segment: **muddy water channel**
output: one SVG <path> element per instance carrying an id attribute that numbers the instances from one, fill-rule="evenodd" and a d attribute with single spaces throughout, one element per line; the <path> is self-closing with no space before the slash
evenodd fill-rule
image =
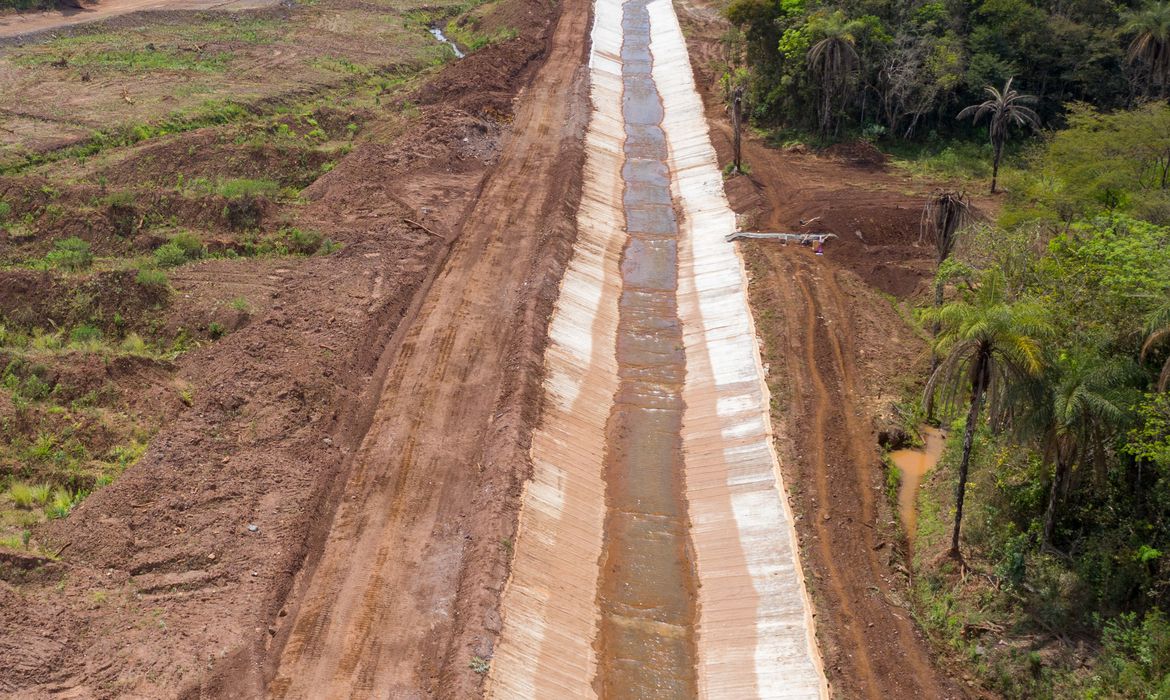
<path id="1" fill-rule="evenodd" d="M 608 510 L 598 594 L 600 611 L 598 689 L 604 698 L 696 697 L 694 626 L 696 590 L 689 546 L 680 433 L 684 406 L 681 396 L 686 370 L 682 334 L 677 305 L 679 229 L 672 204 L 660 96 L 651 75 L 650 30 L 645 0 L 625 3 L 622 18 L 624 40 L 622 48 L 623 114 L 626 130 L 623 203 L 628 235 L 621 261 L 622 285 L 616 343 L 619 385 L 607 427 L 606 472 Z"/>
<path id="2" fill-rule="evenodd" d="M 900 480 L 898 502 L 901 519 L 911 545 L 915 539 L 917 514 L 916 501 L 918 490 L 923 476 L 937 465 L 945 446 L 945 436 L 939 429 L 925 426 L 920 429 L 925 445 L 919 449 L 904 449 L 891 452 L 888 457 L 899 468 Z"/>

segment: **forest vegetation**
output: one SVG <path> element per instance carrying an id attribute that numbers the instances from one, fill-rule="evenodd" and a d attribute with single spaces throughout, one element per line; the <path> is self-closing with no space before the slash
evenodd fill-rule
<path id="1" fill-rule="evenodd" d="M 876 0 L 733 0 L 724 10 L 730 23 L 726 85 L 746 88 L 746 105 L 756 128 L 819 143 L 860 137 L 897 152 L 945 152 L 967 172 L 987 173 L 969 192 L 1003 189 L 993 218 L 971 216 L 965 196 L 949 191 L 926 205 L 924 233 L 938 244 L 937 294 L 919 299 L 921 328 L 935 339 L 923 395 L 908 399 L 910 424 L 931 418 L 949 427 L 947 451 L 921 497 L 912 581 L 914 614 L 935 643 L 988 689 L 1012 698 L 1170 698 L 1170 317 L 1170 2 L 1090 0 L 946 0 L 939 2 Z"/>

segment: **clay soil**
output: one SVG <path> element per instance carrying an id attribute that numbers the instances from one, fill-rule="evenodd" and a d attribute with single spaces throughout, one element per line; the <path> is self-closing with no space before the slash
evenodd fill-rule
<path id="1" fill-rule="evenodd" d="M 924 376 L 928 359 L 926 340 L 906 321 L 912 300 L 928 293 L 933 277 L 932 245 L 917 245 L 920 208 L 935 184 L 911 180 L 888 166 L 880 152 L 869 144 L 843 144 L 818 154 L 804 148 L 777 149 L 748 136 L 742 152 L 751 174 L 729 178 L 724 184 L 744 230 L 833 233 L 822 257 L 805 247 L 773 241 L 748 241 L 742 244 L 752 279 L 750 293 L 769 373 L 778 446 L 797 524 L 808 585 L 815 601 L 818 638 L 834 696 L 846 698 L 957 698 L 977 695 L 935 664 L 929 642 L 916 626 L 908 609 L 906 551 L 885 487 L 886 474 L 880 453 L 879 435 L 899 432 L 893 405 L 916 389 L 913 378 Z M 694 3 L 681 8 L 696 76 L 708 108 L 708 118 L 721 164 L 731 162 L 731 129 L 718 81 L 725 24 L 710 4 Z"/>
<path id="2" fill-rule="evenodd" d="M 379 680 L 415 696 L 466 697 L 483 681 L 468 665 L 472 655 L 488 656 L 499 623 L 494 610 L 506 573 L 519 487 L 527 474 L 527 439 L 535 418 L 544 326 L 570 246 L 585 104 L 582 64 L 589 5 L 512 0 L 494 6 L 489 22 L 519 29 L 516 36 L 449 64 L 410 96 L 417 112 L 407 129 L 373 114 L 363 127 L 374 132 L 301 194 L 307 202 L 272 215 L 327 235 L 344 248 L 325 257 L 203 261 L 172 271 L 175 305 L 159 325 L 188 322 L 219 309 L 230 333 L 167 364 L 152 363 L 120 388 L 155 391 L 155 402 L 122 403 L 121 410 L 154 412 L 163 424 L 143 457 L 110 485 L 96 490 L 67 517 L 33 527 L 35 553 L 5 550 L 0 562 L 0 695 L 19 697 L 262 697 L 286 657 L 299 658 L 313 604 L 310 582 L 335 565 L 321 555 L 333 529 L 348 521 L 353 496 L 372 481 L 396 503 L 393 522 L 403 534 L 392 549 L 396 595 L 374 605 L 376 621 L 392 617 L 417 635 L 392 652 L 397 663 Z M 142 170 L 147 178 L 174 181 L 165 164 L 193 152 L 183 141 L 204 138 L 196 132 L 167 152 L 105 164 L 111 180 Z M 46 276 L 13 273 L 25 281 L 7 285 L 6 310 L 51 288 Z M 225 300 L 247 295 L 247 311 L 228 311 Z M 362 666 L 350 691 L 357 692 L 370 667 Z"/>

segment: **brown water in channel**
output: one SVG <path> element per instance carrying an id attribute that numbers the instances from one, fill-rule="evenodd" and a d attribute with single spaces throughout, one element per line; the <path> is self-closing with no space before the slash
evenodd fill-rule
<path id="1" fill-rule="evenodd" d="M 917 514 L 916 503 L 917 492 L 924 474 L 937 465 L 945 446 L 945 436 L 940 430 L 930 427 L 924 427 L 920 430 L 926 444 L 920 449 L 902 449 L 890 453 L 889 458 L 898 468 L 901 476 L 898 501 L 901 519 L 911 545 L 915 539 Z"/>
<path id="2" fill-rule="evenodd" d="M 694 629 L 696 593 L 684 491 L 680 430 L 684 405 L 681 396 L 686 368 L 677 304 L 678 228 L 672 204 L 665 137 L 660 125 L 664 112 L 652 75 L 646 0 L 634 0 L 623 5 L 623 114 L 626 131 L 623 199 L 628 236 L 621 263 L 622 291 L 619 301 L 616 353 L 620 383 L 608 423 L 606 455 L 607 513 L 599 584 L 598 691 L 603 698 L 684 698 L 697 696 Z"/>

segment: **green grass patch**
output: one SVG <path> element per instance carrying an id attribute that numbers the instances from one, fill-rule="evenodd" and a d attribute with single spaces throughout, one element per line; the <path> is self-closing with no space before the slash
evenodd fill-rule
<path id="1" fill-rule="evenodd" d="M 89 243 L 75 236 L 55 242 L 52 250 L 45 256 L 44 261 L 48 267 L 71 271 L 87 270 L 93 263 L 94 257 Z"/>
<path id="2" fill-rule="evenodd" d="M 238 121 L 249 115 L 248 111 L 239 104 L 209 100 L 196 109 L 176 112 L 156 122 L 135 124 L 94 132 L 88 140 L 75 146 L 42 153 L 29 154 L 22 160 L 0 167 L 0 174 L 13 175 L 45 164 L 73 158 L 89 158 L 111 149 L 129 146 L 151 139 L 216 125 L 220 125 Z"/>
<path id="3" fill-rule="evenodd" d="M 35 66 L 65 62 L 68 66 L 132 73 L 168 71 L 208 73 L 224 73 L 233 56 L 227 52 L 206 53 L 172 48 L 168 49 L 154 49 L 98 50 L 65 56 L 39 49 L 34 53 L 19 55 L 15 58 L 16 65 Z"/>
<path id="4" fill-rule="evenodd" d="M 463 47 L 467 53 L 473 52 L 493 44 L 504 42 L 516 38 L 519 32 L 515 29 L 508 27 L 502 28 L 491 34 L 477 32 L 469 23 L 462 25 L 456 20 L 450 20 L 444 28 L 444 33 L 448 38 Z"/>
<path id="5" fill-rule="evenodd" d="M 993 150 L 989 142 L 954 141 L 921 143 L 905 141 L 893 141 L 881 144 L 882 149 L 891 155 L 891 165 L 914 177 L 932 180 L 948 180 L 969 182 L 989 185 L 992 172 Z M 1004 169 L 1001 165 L 1001 178 Z"/>

